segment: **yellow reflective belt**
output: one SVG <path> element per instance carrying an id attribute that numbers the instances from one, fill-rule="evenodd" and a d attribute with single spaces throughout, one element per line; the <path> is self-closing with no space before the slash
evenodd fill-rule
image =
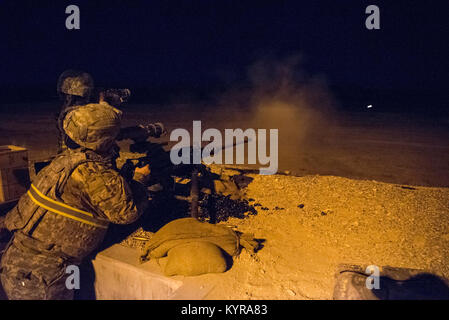
<path id="1" fill-rule="evenodd" d="M 33 184 L 27 193 L 33 202 L 49 211 L 80 222 L 97 227 L 107 229 L 109 222 L 104 220 L 100 220 L 94 217 L 91 213 L 69 206 L 68 205 L 50 198 L 41 193 Z"/>

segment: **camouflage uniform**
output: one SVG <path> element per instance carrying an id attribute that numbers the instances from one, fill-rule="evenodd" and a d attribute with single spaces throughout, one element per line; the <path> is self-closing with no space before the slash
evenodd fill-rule
<path id="1" fill-rule="evenodd" d="M 63 104 L 59 113 L 54 116 L 57 124 L 58 134 L 58 153 L 59 153 L 67 149 L 66 140 L 66 136 L 62 126 L 62 122 L 66 114 L 75 106 L 83 105 L 89 102 L 94 88 L 94 82 L 90 74 L 79 70 L 66 70 L 59 76 L 57 84 L 57 92 L 63 102 Z"/>
<path id="2" fill-rule="evenodd" d="M 64 122 L 64 128 L 69 136 L 82 147 L 76 150 L 69 149 L 59 155 L 36 176 L 28 193 L 22 196 L 15 208 L 8 213 L 5 223 L 8 229 L 14 232 L 14 236 L 2 258 L 1 265 L 2 270 L 1 279 L 3 287 L 9 299 L 72 299 L 73 291 L 66 288 L 66 267 L 73 264 L 77 265 L 100 245 L 106 233 L 108 223 L 127 224 L 137 220 L 147 205 L 146 193 L 138 181 L 126 181 L 114 168 L 113 162 L 106 152 L 111 145 L 119 129 L 119 111 L 107 105 L 92 104 L 77 108 L 74 112 L 68 114 Z M 74 215 L 63 215 L 74 211 L 58 211 L 57 204 L 75 209 Z M 44 207 L 52 201 L 57 201 L 56 207 Z"/>

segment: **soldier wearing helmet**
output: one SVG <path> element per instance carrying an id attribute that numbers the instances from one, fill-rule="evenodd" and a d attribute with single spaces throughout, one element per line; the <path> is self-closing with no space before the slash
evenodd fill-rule
<path id="1" fill-rule="evenodd" d="M 59 77 L 57 83 L 57 92 L 62 103 L 60 112 L 56 115 L 57 127 L 59 132 L 58 139 L 58 153 L 66 149 L 66 136 L 62 127 L 62 121 L 68 109 L 78 106 L 85 105 L 92 101 L 94 88 L 94 81 L 90 74 L 86 72 L 78 70 L 65 70 Z"/>
<path id="2" fill-rule="evenodd" d="M 57 117 L 57 127 L 59 132 L 58 141 L 58 153 L 65 150 L 68 138 L 61 125 L 66 113 L 74 108 L 87 104 L 95 99 L 100 103 L 106 103 L 118 108 L 129 99 L 131 92 L 129 89 L 97 89 L 94 95 L 94 83 L 91 75 L 85 72 L 76 70 L 66 70 L 59 77 L 57 85 L 57 91 L 62 103 L 62 107 Z M 165 126 L 160 122 L 127 127 L 122 129 L 116 140 L 130 139 L 136 142 L 141 142 L 150 137 L 154 137 L 158 138 L 166 133 Z M 116 153 L 118 153 L 118 147 L 116 147 Z"/>
<path id="3" fill-rule="evenodd" d="M 68 149 L 57 155 L 49 165 L 40 171 L 33 181 L 29 191 L 21 197 L 17 205 L 6 216 L 5 225 L 14 235 L 1 260 L 1 282 L 9 299 L 73 299 L 73 291 L 66 288 L 66 268 L 70 265 L 79 265 L 83 259 L 97 249 L 103 240 L 109 223 L 128 224 L 136 221 L 145 209 L 148 201 L 145 189 L 135 178 L 150 174 L 144 169 L 138 169 L 134 179 L 127 180 L 116 171 L 110 156 L 111 147 L 120 130 L 121 112 L 105 103 L 80 106 L 67 112 L 62 122 L 63 129 L 68 137 Z"/>
<path id="4" fill-rule="evenodd" d="M 75 105 L 82 105 L 87 103 L 91 97 L 94 87 L 94 83 L 92 78 L 90 74 L 86 72 L 77 70 L 65 70 L 60 76 L 57 83 L 57 92 L 63 102 L 63 107 L 69 107 Z"/>

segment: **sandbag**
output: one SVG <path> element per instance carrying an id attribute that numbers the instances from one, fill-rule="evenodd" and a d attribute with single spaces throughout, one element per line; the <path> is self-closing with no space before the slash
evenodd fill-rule
<path id="1" fill-rule="evenodd" d="M 172 248 L 185 243 L 197 241 L 207 241 L 214 244 L 231 256 L 237 256 L 240 252 L 240 236 L 229 227 L 210 224 L 206 222 L 200 222 L 193 218 L 183 218 L 172 221 L 164 226 L 153 235 L 146 245 L 141 256 L 141 260 L 145 261 L 151 258 L 160 258 L 166 256 L 168 251 Z M 255 249 L 255 244 L 248 241 L 251 237 L 245 237 L 245 241 L 241 244 L 253 253 Z"/>
<path id="2" fill-rule="evenodd" d="M 195 241 L 176 246 L 169 250 L 166 264 L 164 268 L 164 274 L 167 276 L 181 275 L 188 276 L 194 276 L 209 273 L 221 273 L 226 271 L 227 266 L 225 254 L 219 247 L 212 243 L 207 241 Z"/>

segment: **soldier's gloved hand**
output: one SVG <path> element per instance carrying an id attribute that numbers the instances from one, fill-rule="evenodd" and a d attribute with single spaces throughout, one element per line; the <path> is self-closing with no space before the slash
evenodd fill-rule
<path id="1" fill-rule="evenodd" d="M 166 134 L 167 132 L 164 125 L 162 123 L 158 122 L 157 123 L 153 123 L 142 126 L 147 132 L 148 136 L 158 138 Z"/>
<path id="2" fill-rule="evenodd" d="M 143 184 L 145 184 L 149 179 L 151 172 L 151 170 L 149 164 L 144 165 L 146 166 L 140 167 L 135 167 L 133 179 Z"/>

